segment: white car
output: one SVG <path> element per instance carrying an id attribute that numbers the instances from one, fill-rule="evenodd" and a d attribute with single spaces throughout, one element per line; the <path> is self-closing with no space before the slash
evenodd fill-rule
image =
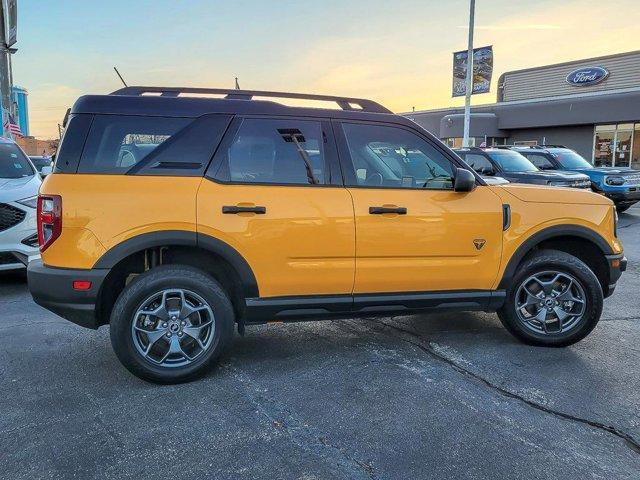
<path id="1" fill-rule="evenodd" d="M 24 152 L 13 141 L 0 137 L 0 271 L 25 268 L 29 261 L 36 259 L 40 256 L 36 226 L 36 217 L 37 197 L 42 178 Z"/>

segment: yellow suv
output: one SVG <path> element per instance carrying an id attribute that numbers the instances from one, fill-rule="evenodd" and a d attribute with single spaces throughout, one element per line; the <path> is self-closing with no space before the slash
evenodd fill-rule
<path id="1" fill-rule="evenodd" d="M 616 215 L 612 201 L 593 193 L 560 188 L 519 185 L 488 185 L 444 144 L 409 120 L 369 100 L 285 93 L 189 88 L 128 87 L 108 95 L 80 97 L 65 120 L 66 129 L 53 172 L 42 184 L 38 205 L 38 231 L 42 260 L 28 265 L 29 287 L 36 302 L 74 323 L 94 329 L 109 324 L 113 349 L 126 368 L 143 379 L 168 383 L 187 380 L 205 371 L 230 344 L 235 325 L 242 334 L 246 325 L 282 320 L 352 317 L 447 309 L 497 311 L 505 327 L 519 339 L 534 345 L 565 346 L 586 337 L 600 319 L 604 298 L 611 294 L 627 262 L 616 234 Z M 274 101 L 275 97 L 335 105 L 339 108 L 291 107 Z"/>

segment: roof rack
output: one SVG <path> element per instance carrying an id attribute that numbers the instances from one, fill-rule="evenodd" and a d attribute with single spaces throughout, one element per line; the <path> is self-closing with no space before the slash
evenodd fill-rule
<path id="1" fill-rule="evenodd" d="M 496 145 L 492 148 L 499 148 L 508 149 L 515 148 L 528 149 L 526 148 L 533 149 L 557 148 L 567 148 L 566 146 L 557 144 L 546 144 L 542 145 Z"/>
<path id="2" fill-rule="evenodd" d="M 459 150 L 478 151 L 482 151 L 486 149 L 487 148 L 494 148 L 492 147 L 484 147 L 470 146 L 468 147 L 454 147 L 453 150 Z"/>
<path id="3" fill-rule="evenodd" d="M 165 87 L 143 86 L 129 86 L 112 92 L 111 95 L 132 96 L 141 96 L 148 93 L 155 94 L 166 97 L 177 97 L 181 94 L 224 94 L 226 99 L 243 100 L 251 100 L 255 97 L 267 97 L 312 100 L 335 102 L 342 110 L 353 111 L 359 111 L 375 113 L 392 113 L 391 111 L 374 101 L 365 99 L 322 95 L 281 92 L 257 91 L 247 90 L 189 87 Z"/>

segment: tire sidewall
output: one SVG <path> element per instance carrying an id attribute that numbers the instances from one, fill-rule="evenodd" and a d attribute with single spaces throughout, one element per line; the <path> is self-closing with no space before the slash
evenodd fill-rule
<path id="1" fill-rule="evenodd" d="M 188 267 L 163 266 L 156 268 L 138 276 L 122 291 L 115 304 L 111 315 L 110 334 L 113 348 L 119 359 L 130 372 L 143 379 L 158 383 L 177 383 L 190 380 L 204 373 L 211 365 L 227 348 L 233 335 L 234 315 L 231 303 L 224 291 L 214 279 L 197 269 Z M 168 368 L 156 365 L 141 355 L 135 347 L 131 331 L 133 318 L 136 311 L 152 294 L 171 288 L 179 288 L 192 291 L 207 301 L 213 312 L 214 336 L 206 351 L 193 362 L 185 366 Z"/>
<path id="2" fill-rule="evenodd" d="M 505 303 L 499 312 L 500 318 L 509 331 L 526 343 L 544 346 L 566 346 L 574 343 L 584 338 L 594 329 L 600 318 L 603 306 L 603 295 L 602 288 L 597 278 L 587 265 L 577 258 L 563 252 L 553 251 L 542 251 L 523 263 L 514 278 L 511 286 L 508 291 Z M 515 305 L 515 298 L 522 282 L 534 274 L 542 272 L 546 270 L 552 270 L 571 275 L 579 282 L 585 293 L 585 313 L 579 323 L 566 333 L 556 334 L 540 334 L 528 329 L 522 323 L 518 316 Z"/>

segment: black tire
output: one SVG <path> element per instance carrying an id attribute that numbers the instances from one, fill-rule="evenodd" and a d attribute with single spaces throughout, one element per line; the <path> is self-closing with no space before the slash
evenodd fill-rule
<path id="1" fill-rule="evenodd" d="M 505 303 L 498 311 L 498 315 L 505 328 L 518 339 L 525 343 L 530 345 L 554 347 L 562 347 L 570 345 L 579 341 L 585 337 L 594 329 L 600 318 L 603 306 L 603 295 L 602 288 L 594 272 L 581 260 L 567 253 L 554 250 L 541 250 L 526 258 L 519 266 L 516 274 L 507 291 Z M 516 306 L 516 296 L 521 285 L 534 275 L 550 270 L 570 275 L 580 284 L 585 296 L 584 313 L 574 326 L 563 332 L 538 333 L 527 327 L 524 321 L 519 318 Z"/>
<path id="2" fill-rule="evenodd" d="M 628 210 L 632 205 L 624 205 L 616 204 L 616 208 L 619 213 L 622 213 Z"/>
<path id="3" fill-rule="evenodd" d="M 164 265 L 152 269 L 140 275 L 130 282 L 120 294 L 114 306 L 110 321 L 110 335 L 112 346 L 120 362 L 132 373 L 142 379 L 156 383 L 170 384 L 185 382 L 196 378 L 207 372 L 230 345 L 233 336 L 234 320 L 234 311 L 228 296 L 222 287 L 211 277 L 199 269 L 182 265 Z M 206 350 L 202 348 L 192 362 L 183 366 L 163 366 L 143 356 L 136 347 L 132 328 L 135 314 L 144 302 L 152 296 L 168 289 L 181 289 L 194 293 L 205 300 L 213 314 L 211 324 L 214 328 L 210 331 Z M 183 339 L 191 340 L 185 335 Z M 165 342 L 169 339 L 159 338 Z"/>

